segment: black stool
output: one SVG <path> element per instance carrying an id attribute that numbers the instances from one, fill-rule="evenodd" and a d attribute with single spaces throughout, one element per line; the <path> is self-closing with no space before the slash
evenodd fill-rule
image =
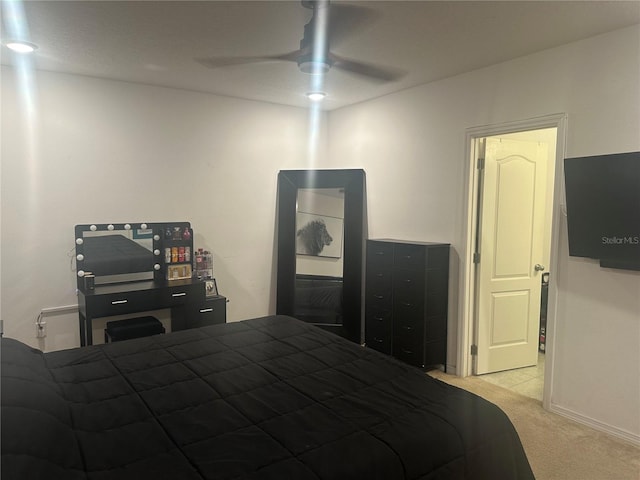
<path id="1" fill-rule="evenodd" d="M 107 322 L 105 330 L 105 343 L 113 342 L 147 336 L 165 333 L 165 329 L 159 320 L 152 316 L 141 317 Z"/>

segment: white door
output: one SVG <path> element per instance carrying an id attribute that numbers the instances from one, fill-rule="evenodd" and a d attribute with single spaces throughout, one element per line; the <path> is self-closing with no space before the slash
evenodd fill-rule
<path id="1" fill-rule="evenodd" d="M 480 374 L 529 366 L 537 364 L 539 328 L 541 277 L 547 265 L 545 242 L 549 242 L 549 229 L 545 227 L 546 203 L 549 196 L 547 189 L 548 146 L 539 142 L 494 138 L 486 138 L 478 233 L 479 262 L 477 267 L 476 330 L 477 353 L 475 373 Z"/>

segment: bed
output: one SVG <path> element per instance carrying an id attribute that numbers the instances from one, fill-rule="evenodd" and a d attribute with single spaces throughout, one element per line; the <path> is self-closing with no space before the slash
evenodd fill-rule
<path id="1" fill-rule="evenodd" d="M 43 354 L 15 340 L 2 338 L 2 479 L 16 479 L 137 479 L 347 480 L 352 479 L 529 479 L 534 478 L 516 431 L 504 413 L 494 405 L 474 395 L 434 379 L 419 370 L 291 317 L 272 316 L 108 344 Z"/>

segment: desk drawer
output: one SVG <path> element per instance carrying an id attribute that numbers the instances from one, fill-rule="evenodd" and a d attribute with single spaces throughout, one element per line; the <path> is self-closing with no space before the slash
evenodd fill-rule
<path id="1" fill-rule="evenodd" d="M 164 306 L 168 307 L 190 303 L 196 303 L 204 302 L 205 298 L 204 283 L 193 283 L 190 284 L 171 286 L 163 290 L 161 300 Z"/>
<path id="2" fill-rule="evenodd" d="M 85 298 L 87 310 L 91 311 L 92 317 L 100 317 L 117 315 L 156 309 L 160 296 L 160 291 L 153 289 L 152 290 L 130 291 L 125 292 L 86 296 Z"/>
<path id="3" fill-rule="evenodd" d="M 195 328 L 217 324 L 226 323 L 226 298 L 221 296 L 208 299 L 195 307 L 196 308 L 191 308 L 187 311 L 186 328 Z"/>

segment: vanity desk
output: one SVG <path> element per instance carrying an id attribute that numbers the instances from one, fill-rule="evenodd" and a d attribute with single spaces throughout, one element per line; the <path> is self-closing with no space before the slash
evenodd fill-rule
<path id="1" fill-rule="evenodd" d="M 205 298 L 205 282 L 197 280 L 176 280 L 163 282 L 149 281 L 134 282 L 126 284 L 97 285 L 93 291 L 78 291 L 80 339 L 82 346 L 93 344 L 92 322 L 95 318 L 142 312 L 167 308 L 171 309 L 171 330 L 175 331 L 218 323 L 226 323 L 226 298 L 222 296 Z"/>
<path id="2" fill-rule="evenodd" d="M 76 264 L 78 272 L 78 294 L 80 345 L 93 345 L 93 319 L 163 309 L 171 309 L 171 330 L 175 331 L 226 322 L 226 298 L 222 296 L 206 296 L 204 280 L 193 278 L 191 266 L 193 247 L 191 226 L 188 222 L 159 223 L 77 225 L 75 230 L 76 238 Z M 172 250 L 181 252 L 172 256 Z"/>

